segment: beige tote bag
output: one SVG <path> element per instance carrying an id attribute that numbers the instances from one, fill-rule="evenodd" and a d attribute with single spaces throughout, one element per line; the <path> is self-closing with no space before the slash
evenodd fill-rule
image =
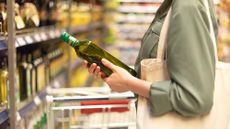
<path id="1" fill-rule="evenodd" d="M 202 116 L 195 117 L 191 118 L 184 117 L 174 112 L 168 113 L 162 116 L 156 117 L 151 116 L 150 109 L 148 102 L 146 98 L 140 96 L 138 99 L 137 116 L 137 128 L 140 129 L 228 129 L 228 123 L 230 119 L 230 100 L 228 99 L 230 95 L 230 64 L 225 63 L 218 61 L 217 54 L 216 42 L 214 34 L 214 30 L 212 24 L 211 17 L 209 12 L 207 0 L 204 0 L 208 15 L 211 31 L 210 35 L 212 38 L 213 44 L 215 49 L 216 67 L 215 89 L 214 94 L 214 104 L 209 114 Z M 167 72 L 167 68 L 166 64 L 164 60 L 164 54 L 168 27 L 170 19 L 171 9 L 167 15 L 165 22 L 164 22 L 160 37 L 158 49 L 157 54 L 157 59 L 146 59 L 142 60 L 141 65 L 141 73 L 142 79 L 152 82 L 167 80 L 169 79 Z"/>

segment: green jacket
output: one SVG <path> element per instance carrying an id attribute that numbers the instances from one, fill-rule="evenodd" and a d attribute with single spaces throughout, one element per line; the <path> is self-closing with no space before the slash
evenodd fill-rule
<path id="1" fill-rule="evenodd" d="M 154 83 L 152 83 L 150 91 L 150 97 L 149 99 L 153 115 L 161 115 L 170 111 L 174 111 L 184 116 L 195 116 L 209 112 L 213 104 L 214 81 L 215 75 L 215 66 L 214 51 L 209 32 L 209 23 L 205 7 L 201 0 L 165 0 L 157 12 L 155 17 L 152 23 L 143 38 L 142 43 L 136 63 L 135 68 L 138 73 L 139 78 L 140 76 L 140 63 L 142 59 L 156 57 L 156 54 L 160 32 L 163 22 L 169 8 L 172 4 L 172 12 L 168 34 L 166 55 L 168 70 L 171 80 Z M 217 33 L 217 23 L 215 17 L 213 8 L 210 8 L 211 15 L 216 35 Z M 214 7 L 212 2 L 209 0 L 210 7 Z"/>

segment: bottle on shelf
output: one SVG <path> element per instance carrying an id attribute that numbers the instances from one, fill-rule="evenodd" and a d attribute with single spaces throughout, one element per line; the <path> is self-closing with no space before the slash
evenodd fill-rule
<path id="1" fill-rule="evenodd" d="M 2 34 L 0 35 L 7 33 L 7 20 L 6 5 L 6 0 L 0 0 L 0 17 L 1 21 L 0 21 L 2 25 L 0 26 L 1 28 L 0 27 L 1 31 L 0 33 Z"/>
<path id="2" fill-rule="evenodd" d="M 17 65 L 16 72 L 16 84 L 15 88 L 16 86 L 15 90 L 16 102 L 17 104 L 20 103 L 20 84 L 21 86 L 20 81 L 19 67 Z M 17 59 L 18 65 L 21 61 L 21 55 L 19 52 L 17 55 Z"/>
<path id="3" fill-rule="evenodd" d="M 36 93 L 37 93 L 43 90 L 43 89 L 45 85 L 45 64 L 43 58 L 41 57 L 41 53 L 38 51 L 36 51 L 33 56 L 34 56 L 33 59 L 34 57 L 33 63 L 35 70 L 35 78 L 34 76 L 35 82 L 35 89 Z"/>
<path id="4" fill-rule="evenodd" d="M 47 7 L 48 5 L 47 10 L 48 14 L 48 18 L 47 21 L 48 19 L 47 24 L 50 25 L 55 25 L 57 21 L 57 0 L 48 0 L 48 2 Z"/>
<path id="5" fill-rule="evenodd" d="M 21 16 L 19 8 L 19 4 L 17 3 L 15 3 L 14 12 L 15 10 L 15 16 L 14 21 L 15 19 L 15 25 L 17 30 L 20 30 L 25 28 L 25 24 Z"/>
<path id="6" fill-rule="evenodd" d="M 33 2 L 32 0 L 18 0 L 18 1 L 20 4 L 21 10 L 20 8 L 21 15 L 25 23 L 26 28 L 31 28 L 38 27 L 40 22 L 39 13 L 37 8 Z"/>
<path id="7" fill-rule="evenodd" d="M 73 37 L 68 34 L 69 33 L 63 32 L 60 37 L 62 40 L 66 42 L 66 43 L 74 48 L 78 56 L 88 61 L 90 63 L 88 64 L 96 63 L 99 67 L 100 65 L 101 70 L 105 73 L 106 76 L 108 76 L 113 73 L 112 72 L 112 71 L 106 67 L 101 63 L 101 59 L 104 58 L 108 60 L 112 63 L 118 66 L 123 68 L 128 71 L 128 72 L 134 76 L 136 76 L 136 71 L 131 68 L 104 50 L 96 45 L 97 44 L 92 43 L 92 41 L 80 41 Z"/>
<path id="8" fill-rule="evenodd" d="M 50 80 L 54 79 L 59 73 L 61 73 L 65 64 L 66 63 L 62 61 L 63 57 L 63 53 L 62 49 L 58 48 L 58 49 L 53 50 L 48 54 L 48 58 L 50 62 L 49 67 L 49 74 Z M 60 65 L 61 64 L 63 65 Z"/>
<path id="9" fill-rule="evenodd" d="M 4 23 L 4 19 L 2 13 L 0 11 L 0 35 L 3 35 L 4 34 L 3 27 Z"/>
<path id="10" fill-rule="evenodd" d="M 27 80 L 26 78 L 27 82 L 27 93 L 29 97 L 32 96 L 34 96 L 36 94 L 34 90 L 35 90 L 35 86 L 33 84 L 33 78 L 34 74 L 33 76 L 34 67 L 32 63 L 32 54 L 29 53 L 27 56 L 27 70 L 26 68 L 27 75 L 26 73 L 27 77 Z"/>
<path id="11" fill-rule="evenodd" d="M 8 75 L 7 64 L 7 60 L 5 56 L 2 61 L 1 59 L 0 68 L 0 110 L 3 106 L 4 109 L 7 105 L 8 99 Z"/>
<path id="12" fill-rule="evenodd" d="M 48 14 L 47 10 L 48 4 L 47 0 L 39 0 L 38 4 L 39 2 L 38 7 L 39 5 L 39 10 L 40 24 L 38 25 L 42 26 L 46 26 L 47 24 L 48 18 Z"/>
<path id="13" fill-rule="evenodd" d="M 21 60 L 18 65 L 19 78 L 20 88 L 20 101 L 25 101 L 23 100 L 27 99 L 28 96 L 27 91 L 28 90 L 27 87 L 27 67 L 28 65 L 26 61 L 26 55 L 22 55 Z"/>

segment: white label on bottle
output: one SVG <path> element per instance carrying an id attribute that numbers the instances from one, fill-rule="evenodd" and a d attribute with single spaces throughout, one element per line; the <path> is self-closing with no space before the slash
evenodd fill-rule
<path id="1" fill-rule="evenodd" d="M 26 43 L 24 39 L 20 37 L 18 39 L 17 37 L 17 42 L 18 42 L 20 46 L 22 46 L 26 45 Z"/>
<path id="2" fill-rule="evenodd" d="M 77 39 L 71 36 L 69 37 L 69 41 L 74 41 L 75 43 L 76 40 Z"/>
<path id="3" fill-rule="evenodd" d="M 37 105 L 39 105 L 41 102 L 41 100 L 37 95 L 34 99 L 34 103 Z"/>
<path id="4" fill-rule="evenodd" d="M 33 39 L 29 36 L 27 36 L 26 35 L 25 40 L 27 43 L 28 44 L 29 44 L 33 43 Z"/>
<path id="5" fill-rule="evenodd" d="M 59 37 L 61 33 L 60 30 L 55 30 L 55 33 L 56 37 Z"/>
<path id="6" fill-rule="evenodd" d="M 49 33 L 50 36 L 53 40 L 56 36 L 54 30 L 51 30 Z"/>
<path id="7" fill-rule="evenodd" d="M 46 36 L 45 32 L 41 32 L 40 34 L 41 38 L 43 41 L 47 40 L 47 36 Z"/>
<path id="8" fill-rule="evenodd" d="M 38 42 L 42 41 L 41 40 L 41 38 L 39 34 L 35 34 L 34 37 L 34 39 Z"/>

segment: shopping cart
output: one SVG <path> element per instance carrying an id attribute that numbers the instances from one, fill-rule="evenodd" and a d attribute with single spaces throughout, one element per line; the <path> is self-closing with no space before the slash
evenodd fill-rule
<path id="1" fill-rule="evenodd" d="M 56 89 L 48 90 L 47 103 L 48 128 L 49 129 L 136 129 L 136 123 L 135 98 L 134 94 L 130 92 L 122 93 L 111 93 L 107 88 L 102 88 L 83 88 L 71 89 L 67 88 L 63 89 Z"/>

